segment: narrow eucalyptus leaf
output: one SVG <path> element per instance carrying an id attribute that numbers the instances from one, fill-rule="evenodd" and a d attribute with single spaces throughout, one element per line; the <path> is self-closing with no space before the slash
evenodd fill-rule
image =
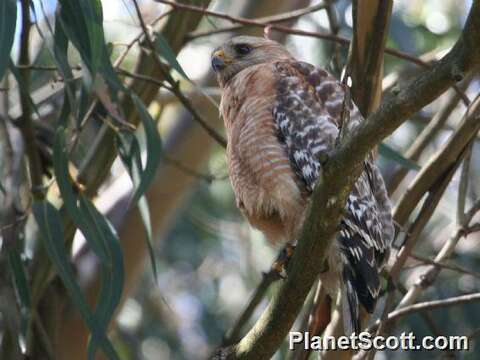
<path id="1" fill-rule="evenodd" d="M 13 43 L 15 33 L 17 16 L 17 0 L 1 0 L 0 3 L 0 80 L 2 79 L 10 60 L 10 54 Z"/>
<path id="2" fill-rule="evenodd" d="M 389 146 L 383 143 L 382 142 L 379 146 L 379 153 L 386 158 L 394 161 L 403 167 L 410 170 L 418 171 L 422 168 L 421 167 L 413 161 L 404 157 L 403 155 Z"/>

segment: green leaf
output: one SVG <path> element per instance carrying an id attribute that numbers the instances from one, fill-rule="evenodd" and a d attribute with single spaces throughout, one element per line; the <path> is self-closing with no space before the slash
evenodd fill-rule
<path id="1" fill-rule="evenodd" d="M 17 5 L 16 0 L 2 0 L 0 3 L 0 80 L 2 79 L 10 60 L 10 53 L 13 43 L 15 32 L 17 16 Z"/>
<path id="2" fill-rule="evenodd" d="M 103 63 L 108 55 L 104 37 L 103 24 L 102 4 L 100 0 L 86 0 L 78 2 L 81 4 L 82 10 L 86 20 L 87 30 L 89 34 L 90 46 L 92 59 L 91 60 L 94 68 L 98 68 L 99 64 Z"/>
<path id="3" fill-rule="evenodd" d="M 143 194 L 154 179 L 158 165 L 160 161 L 160 157 L 162 150 L 162 143 L 155 123 L 145 106 L 138 96 L 134 94 L 131 95 L 134 104 L 136 107 L 144 127 L 146 138 L 146 148 L 147 158 L 145 167 L 141 173 L 140 181 L 138 187 L 133 195 L 132 202 L 136 203 Z"/>
<path id="4" fill-rule="evenodd" d="M 25 339 L 27 336 L 27 332 L 31 317 L 31 300 L 30 291 L 24 264 L 17 248 L 12 248 L 8 250 L 9 270 L 12 276 L 20 306 L 21 318 L 21 332 Z"/>
<path id="5" fill-rule="evenodd" d="M 54 39 L 53 52 L 55 61 L 60 73 L 64 79 L 65 88 L 64 101 L 59 118 L 62 125 L 67 125 L 67 120 L 69 115 L 76 112 L 75 91 L 76 93 L 75 83 L 72 81 L 74 78 L 72 70 L 68 61 L 68 47 L 69 41 L 60 21 L 60 17 L 56 17 L 55 22 Z"/>
<path id="6" fill-rule="evenodd" d="M 102 263 L 108 263 L 109 259 L 105 256 L 105 252 L 103 251 L 101 242 L 98 238 L 98 235 L 95 228 L 91 226 L 87 219 L 78 207 L 78 195 L 74 192 L 68 171 L 68 166 L 67 149 L 65 143 L 65 131 L 63 127 L 60 127 L 55 137 L 53 149 L 53 161 L 54 171 L 58 186 L 64 202 L 64 205 L 75 224 L 82 232 L 89 244 L 100 259 Z"/>
<path id="7" fill-rule="evenodd" d="M 84 62 L 90 67 L 91 63 L 92 54 L 89 36 L 86 21 L 81 8 L 80 2 L 73 0 L 59 0 L 60 7 L 60 11 L 57 19 L 62 26 L 65 33 L 77 49 Z"/>
<path id="8" fill-rule="evenodd" d="M 88 215 L 92 221 L 100 231 L 104 239 L 105 251 L 107 257 L 111 259 L 112 267 L 102 267 L 102 288 L 99 295 L 99 301 L 96 306 L 95 315 L 98 318 L 101 325 L 105 326 L 104 331 L 106 332 L 109 324 L 112 318 L 116 308 L 120 302 L 123 288 L 124 278 L 123 253 L 118 240 L 118 237 L 113 227 L 103 215 L 95 207 L 89 200 L 82 196 L 80 199 L 80 207 L 83 213 Z M 95 351 L 98 345 L 94 338 L 89 344 L 88 354 L 89 352 L 89 358 L 94 358 Z"/>
<path id="9" fill-rule="evenodd" d="M 163 59 L 174 69 L 181 75 L 186 79 L 190 81 L 187 75 L 177 60 L 176 55 L 161 32 L 157 32 L 156 35 L 155 43 L 154 43 L 156 50 Z"/>
<path id="10" fill-rule="evenodd" d="M 22 308 L 26 308 L 29 309 L 31 305 L 30 294 L 28 283 L 24 266 L 23 262 L 17 249 L 13 248 L 9 250 L 9 264 L 11 272 L 20 301 Z"/>
<path id="11" fill-rule="evenodd" d="M 379 153 L 386 158 L 392 160 L 396 162 L 403 167 L 409 170 L 420 171 L 421 167 L 413 161 L 404 157 L 403 155 L 389 146 L 383 143 L 382 142 L 379 146 Z"/>
<path id="12" fill-rule="evenodd" d="M 99 0 L 85 0 L 81 1 L 73 0 L 59 0 L 60 5 L 60 13 L 59 20 L 67 36 L 72 42 L 79 52 L 82 59 L 87 66 L 92 75 L 96 73 L 101 64 L 105 61 L 107 54 L 104 38 L 103 25 L 103 19 L 101 3 Z"/>
<path id="13" fill-rule="evenodd" d="M 91 309 L 88 305 L 80 287 L 76 281 L 75 275 L 71 265 L 69 255 L 64 243 L 64 238 L 63 227 L 59 211 L 47 201 L 42 201 L 33 203 L 33 214 L 38 225 L 43 243 L 47 252 L 75 306 L 86 323 L 92 333 L 92 336 L 100 345 L 105 354 L 111 359 L 119 359 L 119 357 L 110 341 L 106 335 L 104 329 L 92 313 Z"/>
<path id="14" fill-rule="evenodd" d="M 141 176 L 142 167 L 140 146 L 137 138 L 131 133 L 125 132 L 120 134 L 119 135 L 119 153 L 122 160 L 129 173 L 134 185 L 134 189 L 138 189 Z M 149 255 L 155 281 L 157 282 L 158 278 L 158 273 L 157 269 L 153 244 L 152 235 L 150 216 L 147 199 L 142 195 L 139 199 L 137 204 L 146 234 L 146 243 Z"/>
<path id="15" fill-rule="evenodd" d="M 106 332 L 116 308 L 120 302 L 124 280 L 124 271 L 123 256 L 117 233 L 106 218 L 95 207 L 90 200 L 74 191 L 68 172 L 68 160 L 65 142 L 65 132 L 63 128 L 59 128 L 54 141 L 53 154 L 54 171 L 61 194 L 64 201 L 65 207 L 76 225 L 80 230 L 96 255 L 100 260 L 101 287 L 99 298 L 94 315 L 97 320 L 102 332 Z M 99 340 L 93 337 L 89 344 L 89 358 L 94 359 L 95 351 L 99 344 Z"/>

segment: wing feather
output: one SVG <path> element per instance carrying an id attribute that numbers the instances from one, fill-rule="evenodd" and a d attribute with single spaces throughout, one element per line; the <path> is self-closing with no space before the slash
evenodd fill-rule
<path id="1" fill-rule="evenodd" d="M 273 112 L 273 116 L 277 127 L 279 141 L 283 143 L 295 173 L 304 185 L 306 190 L 311 193 L 321 172 L 323 158 L 328 157 L 334 148 L 338 137 L 345 94 L 343 85 L 325 71 L 303 62 L 276 62 L 277 75 L 277 96 Z M 358 315 L 358 308 L 354 308 L 356 298 L 369 312 L 373 311 L 380 288 L 379 273 L 386 257 L 388 249 L 393 237 L 393 229 L 390 205 L 381 174 L 376 165 L 368 158 L 365 162 L 365 169 L 355 184 L 347 200 L 345 215 L 342 220 L 339 234 L 337 239 L 344 258 L 344 280 L 346 284 L 348 303 L 350 307 L 353 327 L 357 327 L 359 323 L 354 317 Z M 349 130 L 358 125 L 363 118 L 352 101 L 349 105 L 350 114 L 347 126 Z M 349 289 L 354 289 L 356 295 L 348 294 Z"/>

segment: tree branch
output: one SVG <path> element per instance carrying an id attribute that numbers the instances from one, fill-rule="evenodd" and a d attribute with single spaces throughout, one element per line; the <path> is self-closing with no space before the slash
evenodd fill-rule
<path id="1" fill-rule="evenodd" d="M 395 310 L 389 313 L 386 322 L 390 322 L 396 320 L 401 317 L 415 313 L 428 310 L 453 306 L 471 302 L 475 302 L 480 301 L 480 293 L 474 293 L 472 294 L 468 294 L 456 297 L 454 297 L 442 300 L 427 301 L 407 306 L 403 308 Z M 370 332 L 375 330 L 378 326 L 379 322 L 377 321 L 372 327 L 368 329 Z"/>
<path id="2" fill-rule="evenodd" d="M 32 123 L 32 112 L 29 95 L 30 81 L 30 69 L 26 68 L 20 68 L 19 70 L 21 85 L 19 88 L 19 93 L 22 115 L 16 123 L 22 134 L 26 148 L 26 152 L 28 159 L 33 196 L 37 198 L 44 198 L 43 179 L 43 171 L 40 157 L 36 145 L 36 141 Z M 30 64 L 29 54 L 30 46 L 30 32 L 31 26 L 29 0 L 21 0 L 22 16 L 20 42 L 20 50 L 18 62 L 19 65 L 26 65 Z"/>
<path id="3" fill-rule="evenodd" d="M 448 168 L 455 164 L 470 142 L 475 138 L 476 134 L 480 129 L 480 123 L 479 119 L 480 113 L 480 96 L 478 96 L 467 110 L 458 128 L 450 137 L 441 150 L 438 151 L 422 169 L 398 201 L 394 210 L 394 214 L 395 219 L 400 225 L 404 225 L 410 214 L 424 195 L 432 186 L 441 174 L 445 173 Z"/>
<path id="4" fill-rule="evenodd" d="M 277 23 L 290 21 L 295 20 L 303 16 L 317 11 L 322 9 L 326 9 L 329 4 L 320 3 L 319 4 L 308 7 L 301 9 L 291 11 L 284 13 L 255 19 L 255 22 L 262 23 L 266 26 Z M 238 24 L 227 27 L 205 31 L 195 31 L 188 34 L 187 38 L 190 40 L 221 33 L 229 32 L 242 29 L 249 24 Z"/>
<path id="5" fill-rule="evenodd" d="M 421 155 L 447 121 L 453 111 L 457 106 L 461 98 L 458 93 L 454 93 L 449 98 L 444 106 L 438 111 L 427 125 L 416 138 L 404 155 L 408 159 L 414 161 L 418 161 Z M 388 190 L 389 194 L 393 194 L 410 170 L 401 166 L 394 174 L 388 184 Z M 467 80 L 459 87 L 463 92 L 470 82 L 469 80 Z"/>

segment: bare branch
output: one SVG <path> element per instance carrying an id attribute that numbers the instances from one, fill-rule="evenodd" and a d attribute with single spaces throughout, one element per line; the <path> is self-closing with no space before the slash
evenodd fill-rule
<path id="1" fill-rule="evenodd" d="M 434 265 L 441 268 L 469 275 L 480 279 L 480 273 L 472 271 L 466 268 L 456 264 L 446 263 L 439 262 L 428 258 L 417 254 L 412 253 L 408 256 L 424 264 L 427 264 Z"/>
<path id="2" fill-rule="evenodd" d="M 395 219 L 399 224 L 403 225 L 406 221 L 409 215 L 424 195 L 432 185 L 437 180 L 439 175 L 443 173 L 450 167 L 455 164 L 460 156 L 465 150 L 469 143 L 475 139 L 476 134 L 480 129 L 480 123 L 479 119 L 480 113 L 480 96 L 477 96 L 468 109 L 458 128 L 450 137 L 443 147 L 430 160 L 422 169 L 408 188 L 400 198 L 394 211 L 395 215 Z"/>
<path id="3" fill-rule="evenodd" d="M 254 21 L 258 23 L 262 23 L 266 26 L 273 24 L 295 20 L 303 16 L 317 11 L 322 9 L 326 9 L 328 5 L 327 4 L 319 3 L 319 4 L 304 8 L 270 16 L 255 19 Z M 195 39 L 216 34 L 238 30 L 248 25 L 249 24 L 238 24 L 227 27 L 205 31 L 195 31 L 188 34 L 187 38 L 192 40 Z"/>
<path id="4" fill-rule="evenodd" d="M 428 301 L 415 304 L 399 309 L 389 313 L 386 321 L 388 322 L 396 320 L 401 317 L 415 313 L 434 309 L 448 307 L 467 303 L 480 301 L 480 293 L 474 293 L 441 300 Z M 370 332 L 375 330 L 378 326 L 379 322 L 377 321 L 373 326 L 368 329 Z"/>
<path id="5" fill-rule="evenodd" d="M 232 328 L 228 332 L 225 336 L 222 342 L 222 346 L 226 346 L 231 345 L 239 340 L 240 334 L 243 328 L 251 317 L 253 313 L 256 309 L 261 301 L 265 296 L 267 291 L 272 283 L 280 279 L 278 272 L 272 268 L 269 272 L 262 274 L 262 279 L 260 283 L 255 290 L 252 296 L 245 309 L 237 320 Z"/>
<path id="6" fill-rule="evenodd" d="M 458 92 L 451 95 L 444 106 L 438 111 L 427 125 L 416 138 L 404 155 L 408 159 L 414 161 L 419 160 L 420 156 L 445 124 L 454 110 L 457 106 L 461 98 Z M 410 170 L 400 167 L 394 174 L 389 182 L 388 187 L 389 194 L 393 194 Z M 463 91 L 466 89 L 470 81 L 466 80 L 459 88 Z"/>

